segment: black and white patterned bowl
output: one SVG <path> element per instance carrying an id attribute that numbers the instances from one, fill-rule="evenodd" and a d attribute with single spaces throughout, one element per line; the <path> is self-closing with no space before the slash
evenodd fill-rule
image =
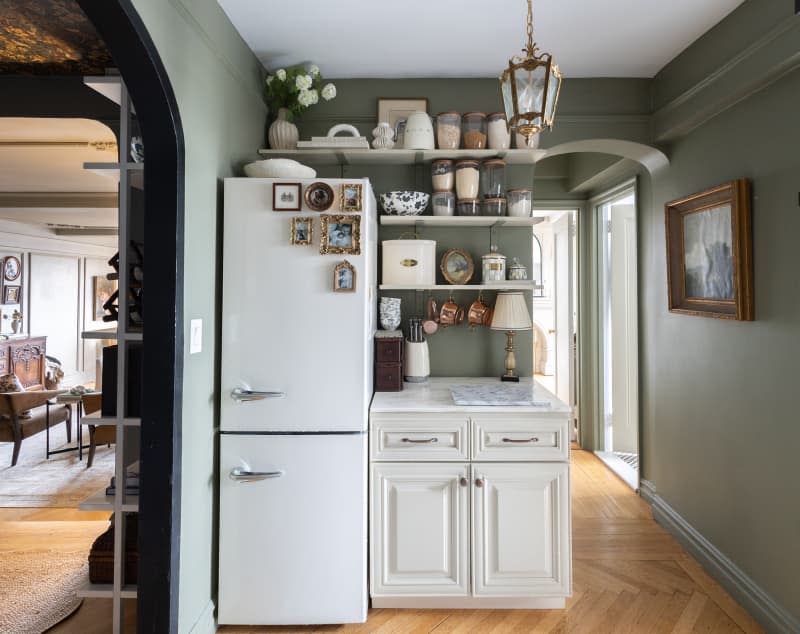
<path id="1" fill-rule="evenodd" d="M 385 213 L 397 215 L 419 215 L 425 210 L 428 204 L 430 196 L 428 193 L 415 191 L 391 191 L 380 195 L 380 200 Z"/>

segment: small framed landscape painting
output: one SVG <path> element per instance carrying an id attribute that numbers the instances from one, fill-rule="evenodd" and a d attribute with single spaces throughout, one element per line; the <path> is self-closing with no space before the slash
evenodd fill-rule
<path id="1" fill-rule="evenodd" d="M 301 196 L 300 198 L 301 187 L 301 183 L 273 183 L 273 211 L 300 211 L 301 207 Z"/>
<path id="2" fill-rule="evenodd" d="M 356 269 L 346 259 L 334 266 L 334 292 L 355 292 L 356 288 Z"/>
<path id="3" fill-rule="evenodd" d="M 740 179 L 667 203 L 665 207 L 669 311 L 678 313 L 749 321 L 754 319 L 753 273 L 750 186 L 746 179 Z"/>

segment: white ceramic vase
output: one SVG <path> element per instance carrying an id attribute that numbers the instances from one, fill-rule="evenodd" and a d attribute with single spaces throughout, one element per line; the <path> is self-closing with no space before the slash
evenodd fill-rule
<path id="1" fill-rule="evenodd" d="M 296 149 L 299 136 L 299 131 L 295 124 L 287 120 L 288 108 L 279 108 L 277 118 L 269 127 L 268 136 L 269 145 L 272 149 L 287 150 L 292 150 Z"/>

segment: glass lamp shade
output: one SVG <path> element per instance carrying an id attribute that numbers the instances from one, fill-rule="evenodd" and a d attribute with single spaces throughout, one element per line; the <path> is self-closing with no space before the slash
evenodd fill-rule
<path id="1" fill-rule="evenodd" d="M 528 330 L 532 328 L 531 318 L 527 307 L 527 303 L 523 292 L 500 292 L 498 294 L 490 328 L 494 330 L 509 331 Z"/>
<path id="2" fill-rule="evenodd" d="M 530 55 L 525 59 L 516 63 L 514 59 L 509 61 L 509 65 L 500 78 L 501 90 L 507 119 L 510 128 L 515 128 L 528 139 L 533 135 L 545 128 L 552 129 L 562 79 L 560 71 L 548 52 L 538 56 Z"/>

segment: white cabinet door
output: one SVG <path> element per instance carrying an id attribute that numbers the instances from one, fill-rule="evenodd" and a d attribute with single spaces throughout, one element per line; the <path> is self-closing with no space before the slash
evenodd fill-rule
<path id="1" fill-rule="evenodd" d="M 435 595 L 466 596 L 469 591 L 469 473 L 467 464 L 417 463 L 386 463 L 372 465 L 371 588 L 373 596 Z"/>
<path id="2" fill-rule="evenodd" d="M 566 596 L 570 591 L 569 464 L 563 463 L 513 464 L 477 463 L 472 466 L 473 516 L 473 591 L 475 596 Z"/>

